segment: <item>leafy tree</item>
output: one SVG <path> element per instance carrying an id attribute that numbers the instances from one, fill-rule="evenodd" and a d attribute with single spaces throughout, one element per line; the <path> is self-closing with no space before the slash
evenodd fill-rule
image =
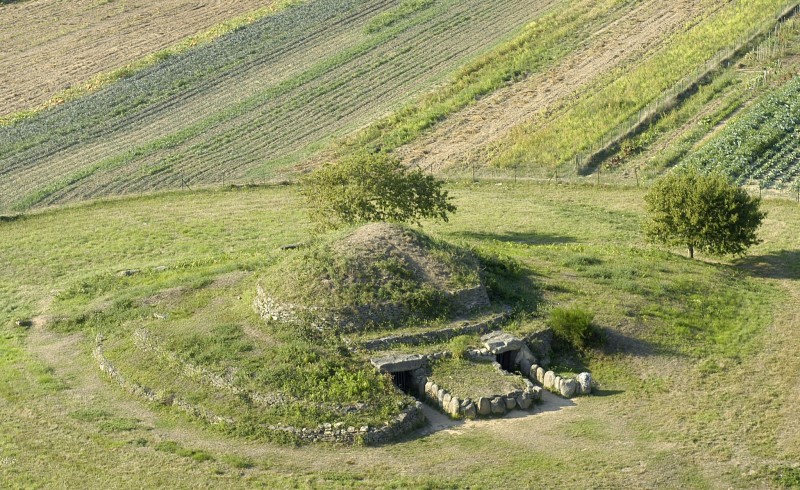
<path id="1" fill-rule="evenodd" d="M 715 255 L 743 254 L 747 248 L 759 242 L 755 233 L 766 214 L 759 209 L 760 198 L 752 197 L 743 189 L 735 185 L 725 176 L 719 173 L 704 174 L 692 167 L 671 172 L 656 183 L 645 197 L 649 219 L 644 229 L 649 240 L 661 242 L 670 245 L 683 245 L 688 247 L 689 256 L 693 258 L 696 249 Z"/>
<path id="2" fill-rule="evenodd" d="M 444 182 L 419 170 L 408 170 L 396 157 L 383 153 L 369 153 L 363 152 L 345 158 L 334 164 L 328 164 L 318 169 L 305 178 L 302 193 L 308 203 L 312 219 L 325 228 L 334 228 L 343 224 L 380 221 L 419 223 L 424 217 L 447 221 L 448 215 L 456 210 L 443 186 Z"/>

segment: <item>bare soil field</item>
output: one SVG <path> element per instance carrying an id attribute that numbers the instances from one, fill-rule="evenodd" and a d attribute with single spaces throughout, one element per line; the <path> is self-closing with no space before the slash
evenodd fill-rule
<path id="1" fill-rule="evenodd" d="M 99 73 L 121 67 L 138 58 L 169 46 L 187 37 L 234 17 L 246 14 L 270 3 L 256 0 L 220 0 L 200 2 L 185 0 L 164 0 L 157 2 L 135 0 L 123 2 L 112 0 L 99 1 L 93 0 L 35 0 L 0 6 L 0 116 L 35 106 L 47 100 L 59 91 L 89 79 Z"/>

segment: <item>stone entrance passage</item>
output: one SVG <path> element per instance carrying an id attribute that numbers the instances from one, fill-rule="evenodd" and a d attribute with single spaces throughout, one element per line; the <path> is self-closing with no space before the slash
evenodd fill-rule
<path id="1" fill-rule="evenodd" d="M 519 354 L 519 350 L 509 350 L 504 352 L 503 352 L 496 355 L 496 360 L 501 366 L 503 370 L 510 372 L 514 372 L 516 368 L 515 362 L 518 354 Z"/>
<path id="2" fill-rule="evenodd" d="M 391 373 L 392 378 L 394 383 L 399 389 L 408 394 L 414 395 L 414 376 L 411 371 L 400 371 Z"/>

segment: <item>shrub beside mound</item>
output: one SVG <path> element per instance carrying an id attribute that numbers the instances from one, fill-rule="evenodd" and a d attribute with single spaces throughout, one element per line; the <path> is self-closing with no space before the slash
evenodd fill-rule
<path id="1" fill-rule="evenodd" d="M 554 335 L 559 339 L 580 350 L 584 349 L 599 339 L 599 329 L 593 324 L 594 314 L 579 308 L 554 308 L 550 314 L 549 323 Z"/>
<path id="2" fill-rule="evenodd" d="M 403 325 L 410 320 L 430 320 L 456 316 L 488 306 L 488 297 L 480 281 L 478 260 L 468 251 L 432 238 L 418 231 L 394 224 L 374 223 L 354 229 L 332 233 L 296 250 L 282 252 L 283 256 L 264 272 L 261 278 L 262 290 L 277 304 L 282 305 L 304 321 L 349 330 Z"/>

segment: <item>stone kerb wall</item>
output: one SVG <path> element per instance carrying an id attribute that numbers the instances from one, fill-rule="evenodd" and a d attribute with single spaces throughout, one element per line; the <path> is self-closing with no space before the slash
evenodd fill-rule
<path id="1" fill-rule="evenodd" d="M 321 424 L 316 429 L 300 428 L 284 425 L 268 425 L 269 430 L 288 433 L 300 440 L 308 442 L 326 442 L 350 445 L 360 443 L 371 445 L 385 444 L 423 425 L 425 421 L 420 402 L 415 402 L 412 406 L 408 407 L 395 417 L 380 427 L 364 426 L 357 428 L 353 426 L 345 426 L 343 422 Z"/>
<path id="2" fill-rule="evenodd" d="M 285 323 L 301 323 L 306 322 L 319 329 L 336 328 L 344 332 L 354 332 L 363 330 L 374 324 L 403 321 L 410 313 L 404 305 L 392 303 L 384 303 L 377 305 L 369 305 L 338 309 L 305 306 L 288 303 L 282 303 L 265 292 L 262 286 L 258 285 L 257 292 L 253 305 L 260 317 L 266 321 L 277 321 Z"/>
<path id="3" fill-rule="evenodd" d="M 169 395 L 154 391 L 146 387 L 126 379 L 118 369 L 104 356 L 103 343 L 105 339 L 101 334 L 97 334 L 93 356 L 98 363 L 100 370 L 125 390 L 132 394 L 143 398 L 149 401 L 169 406 L 174 406 L 191 416 L 201 419 L 213 425 L 225 423 L 235 423 L 232 418 L 219 416 L 201 407 L 196 406 L 178 398 L 173 395 Z"/>

